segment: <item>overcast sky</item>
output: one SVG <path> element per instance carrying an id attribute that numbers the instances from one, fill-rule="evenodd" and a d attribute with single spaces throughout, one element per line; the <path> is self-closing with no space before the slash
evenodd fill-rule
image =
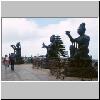
<path id="1" fill-rule="evenodd" d="M 69 47 L 71 43 L 68 37 L 67 35 L 66 37 L 65 31 L 69 31 L 73 38 L 75 38 L 79 36 L 77 33 L 77 29 L 82 22 L 85 22 L 86 24 L 86 35 L 90 36 L 90 40 L 89 49 L 90 50 L 89 55 L 93 55 L 91 56 L 95 59 L 99 58 L 98 57 L 98 22 L 98 18 L 2 18 L 2 55 L 8 54 L 14 52 L 10 45 L 16 45 L 17 42 L 20 42 L 21 44 L 21 49 L 22 47 L 21 53 L 22 51 L 22 56 L 30 56 L 45 55 L 46 53 L 46 49 L 41 47 L 43 42 L 47 45 L 51 44 L 50 43 L 50 36 L 53 35 L 60 35 L 63 42 L 65 46 L 67 52 L 68 50 L 69 52 Z"/>

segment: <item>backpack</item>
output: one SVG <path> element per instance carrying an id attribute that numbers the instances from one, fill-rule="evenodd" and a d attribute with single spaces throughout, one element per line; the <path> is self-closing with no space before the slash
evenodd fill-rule
<path id="1" fill-rule="evenodd" d="M 15 55 L 13 54 L 11 55 L 10 56 L 10 60 L 15 60 Z"/>

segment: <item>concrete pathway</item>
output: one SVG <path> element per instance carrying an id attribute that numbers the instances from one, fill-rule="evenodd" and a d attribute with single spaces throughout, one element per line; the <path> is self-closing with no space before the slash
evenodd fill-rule
<path id="1" fill-rule="evenodd" d="M 2 65 L 1 70 L 1 80 L 4 81 L 57 81 L 57 79 L 55 77 L 51 76 L 50 77 L 49 70 L 47 69 L 33 69 L 31 64 L 23 64 L 19 65 L 15 65 L 15 71 L 11 71 L 11 66 L 10 66 L 6 68 L 4 67 L 6 66 Z"/>
<path id="2" fill-rule="evenodd" d="M 31 64 L 27 64 L 15 65 L 15 71 L 11 71 L 11 66 L 10 66 L 6 68 L 5 67 L 2 63 L 1 70 L 1 80 L 4 81 L 61 81 L 63 80 L 57 79 L 53 76 L 51 76 L 49 70 L 47 69 L 33 69 Z M 70 77 L 66 77 L 63 81 L 80 81 L 81 79 L 80 78 Z"/>

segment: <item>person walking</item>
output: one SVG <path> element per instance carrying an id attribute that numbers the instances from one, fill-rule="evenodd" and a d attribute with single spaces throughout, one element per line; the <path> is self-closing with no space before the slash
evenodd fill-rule
<path id="1" fill-rule="evenodd" d="M 3 61 L 5 66 L 5 70 L 8 66 L 9 68 L 9 59 L 8 55 L 5 55 L 4 61 Z"/>
<path id="2" fill-rule="evenodd" d="M 11 70 L 14 71 L 15 58 L 15 54 L 14 53 L 10 53 L 12 54 L 8 57 L 10 58 Z"/>
<path id="3" fill-rule="evenodd" d="M 10 64 L 10 53 L 9 55 L 9 66 Z"/>

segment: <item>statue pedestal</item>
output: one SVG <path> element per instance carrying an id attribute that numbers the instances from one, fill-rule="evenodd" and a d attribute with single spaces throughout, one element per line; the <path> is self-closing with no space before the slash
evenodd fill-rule
<path id="1" fill-rule="evenodd" d="M 16 58 L 15 64 L 23 64 L 24 62 L 22 58 Z"/>
<path id="2" fill-rule="evenodd" d="M 94 78 L 97 78 L 98 77 L 98 73 L 97 72 L 92 66 L 92 60 L 90 59 L 80 59 L 78 60 L 74 59 L 70 59 L 69 63 L 68 61 L 68 66 L 66 66 L 65 72 L 66 76 L 70 77 L 74 77 L 87 78 L 92 78 L 90 79 Z"/>

